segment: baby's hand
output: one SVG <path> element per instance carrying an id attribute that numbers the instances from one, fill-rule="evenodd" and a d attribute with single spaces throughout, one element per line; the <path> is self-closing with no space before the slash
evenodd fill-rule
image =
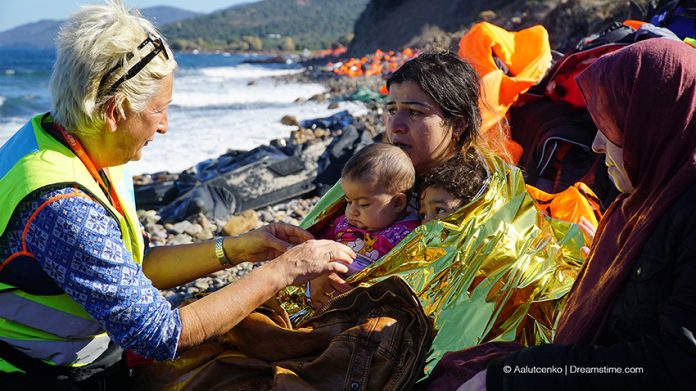
<path id="1" fill-rule="evenodd" d="M 374 261 L 366 256 L 361 254 L 357 254 L 356 257 L 350 265 L 348 265 L 348 272 L 344 273 L 342 276 L 344 279 L 353 275 L 373 263 Z"/>
<path id="2" fill-rule="evenodd" d="M 324 306 L 335 296 L 353 289 L 351 285 L 346 283 L 344 280 L 335 273 L 329 273 L 331 274 L 321 276 L 316 278 L 310 282 L 310 288 L 311 304 L 314 309 L 317 310 Z"/>
<path id="3" fill-rule="evenodd" d="M 596 233 L 596 227 L 588 220 L 585 217 L 581 216 L 578 225 L 580 229 L 583 233 L 585 238 L 585 243 L 586 245 L 581 248 L 581 252 L 585 257 L 589 256 L 591 246 L 594 240 Z"/>

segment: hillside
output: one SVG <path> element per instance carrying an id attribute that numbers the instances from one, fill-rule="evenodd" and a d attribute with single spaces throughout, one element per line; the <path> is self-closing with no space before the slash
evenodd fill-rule
<path id="1" fill-rule="evenodd" d="M 174 7 L 166 6 L 155 6 L 153 7 L 144 8 L 140 10 L 142 16 L 149 20 L 159 28 L 161 28 L 166 25 L 180 21 L 190 19 L 204 14 L 190 11 Z"/>
<path id="2" fill-rule="evenodd" d="M 42 21 L 26 24 L 0 33 L 0 47 L 47 48 L 53 48 L 58 31 L 63 21 L 61 20 L 42 20 Z M 162 26 L 166 24 L 201 15 L 200 13 L 193 12 L 174 7 L 164 6 L 158 6 L 140 9 L 142 15 L 153 23 L 158 26 Z"/>
<path id="3" fill-rule="evenodd" d="M 0 47 L 13 47 L 20 48 L 24 47 L 35 48 L 51 48 L 55 46 L 55 40 L 58 31 L 63 21 L 55 20 L 42 20 L 37 22 L 22 25 L 17 27 L 0 33 Z"/>
<path id="4" fill-rule="evenodd" d="M 566 51 L 582 37 L 601 30 L 615 20 L 640 17 L 641 11 L 638 7 L 645 9 L 650 0 L 427 0 L 427 7 L 424 0 L 265 0 L 260 2 L 238 5 L 206 15 L 166 6 L 145 8 L 140 12 L 158 26 L 176 50 L 202 49 L 206 50 L 271 51 L 275 50 L 324 49 L 336 42 L 350 44 L 348 55 L 359 56 L 379 49 L 400 49 L 405 47 L 452 46 L 475 21 L 487 20 L 511 31 L 542 23 L 549 31 L 552 47 L 560 51 Z M 0 47 L 27 47 L 48 48 L 53 47 L 56 34 L 62 21 L 46 20 L 28 24 L 0 33 Z"/>
<path id="5" fill-rule="evenodd" d="M 195 48 L 241 50 L 266 50 L 281 49 L 290 50 L 307 48 L 312 49 L 328 48 L 332 43 L 341 40 L 348 42 L 352 36 L 353 25 L 369 0 L 266 0 L 261 2 L 237 6 L 207 15 L 165 26 L 163 32 L 175 49 L 191 49 Z"/>
<path id="6" fill-rule="evenodd" d="M 543 24 L 549 32 L 552 48 L 561 51 L 565 51 L 572 47 L 580 38 L 602 30 L 613 21 L 640 17 L 650 0 L 551 0 L 429 0 L 428 7 L 423 7 L 423 0 L 371 0 L 355 24 L 355 36 L 349 48 L 349 55 L 359 56 L 377 49 L 400 49 L 407 46 L 423 46 L 437 42 L 442 46 L 449 46 L 460 37 L 473 24 L 483 19 L 510 30 L 517 30 L 537 24 Z"/>

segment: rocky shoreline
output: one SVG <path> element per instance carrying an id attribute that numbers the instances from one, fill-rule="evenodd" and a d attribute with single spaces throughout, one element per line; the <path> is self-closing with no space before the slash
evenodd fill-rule
<path id="1" fill-rule="evenodd" d="M 297 198 L 258 210 L 247 210 L 232 217 L 227 221 L 211 221 L 203 214 L 172 224 L 160 224 L 160 218 L 155 210 L 138 210 L 138 216 L 150 238 L 150 245 L 155 246 L 184 244 L 210 240 L 215 236 L 224 235 L 234 236 L 273 222 L 280 222 L 297 225 L 320 198 L 311 193 L 307 197 Z M 357 91 L 367 88 L 371 91 L 377 91 L 384 82 L 379 76 L 352 78 L 339 76 L 316 65 L 308 65 L 303 73 L 276 77 L 278 83 L 296 82 L 303 83 L 320 83 L 326 86 L 327 92 L 313 96 L 309 100 L 326 104 L 331 108 L 336 107 L 337 102 L 349 99 Z M 234 267 L 211 274 L 175 288 L 161 291 L 174 308 L 188 299 L 217 290 L 239 279 L 259 264 L 243 263 Z M 297 144 L 310 143 L 337 135 L 322 129 L 302 129 L 295 118 L 285 115 L 282 122 L 297 127 L 286 137 L 272 142 L 278 144 L 293 143 Z M 354 127 L 367 130 L 373 137 L 383 132 L 384 128 L 382 101 L 363 101 L 368 110 L 367 114 L 354 118 Z M 135 183 L 142 183 L 152 180 L 149 174 L 135 179 Z"/>

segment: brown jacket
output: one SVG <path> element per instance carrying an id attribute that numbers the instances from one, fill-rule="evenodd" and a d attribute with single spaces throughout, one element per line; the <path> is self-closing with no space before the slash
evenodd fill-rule
<path id="1" fill-rule="evenodd" d="M 135 388 L 142 389 L 213 390 L 400 390 L 410 389 L 423 372 L 424 363 L 432 338 L 432 324 L 424 314 L 417 296 L 400 277 L 391 277 L 368 288 L 357 288 L 335 299 L 327 308 L 294 329 L 289 327 L 285 317 L 275 312 L 255 312 L 224 336 L 213 342 L 209 342 L 184 352 L 175 360 L 153 364 L 140 371 Z"/>

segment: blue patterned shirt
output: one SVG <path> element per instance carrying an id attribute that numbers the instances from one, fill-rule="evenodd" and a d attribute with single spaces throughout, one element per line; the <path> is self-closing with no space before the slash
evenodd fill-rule
<path id="1" fill-rule="evenodd" d="M 12 279 L 13 284 L 22 290 L 24 286 L 32 287 L 47 294 L 64 292 L 84 308 L 106 331 L 112 340 L 124 348 L 129 348 L 142 355 L 160 360 L 175 358 L 181 327 L 181 322 L 178 310 L 172 310 L 171 306 L 152 284 L 124 246 L 118 224 L 101 204 L 89 198 L 74 196 L 52 199 L 61 195 L 74 194 L 75 188 L 60 188 L 31 195 L 21 202 L 0 240 L 0 259 L 6 259 L 12 254 L 22 250 L 22 232 L 34 212 L 43 204 L 48 202 L 33 218 L 26 234 L 27 251 L 35 257 L 21 256 L 11 261 L 3 271 L 3 280 Z"/>

